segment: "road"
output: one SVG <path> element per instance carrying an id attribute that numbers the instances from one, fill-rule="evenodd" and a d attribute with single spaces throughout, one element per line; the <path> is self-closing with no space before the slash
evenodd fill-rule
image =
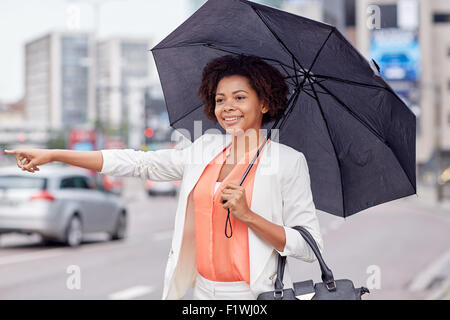
<path id="1" fill-rule="evenodd" d="M 56 245 L 43 246 L 38 236 L 4 235 L 0 237 L 0 299 L 160 299 L 163 291 L 163 275 L 170 246 L 177 198 L 168 196 L 148 197 L 140 187 L 140 180 L 133 179 L 124 197 L 128 202 L 129 221 L 128 238 L 120 242 L 111 242 L 102 234 L 87 236 L 81 247 L 72 249 Z M 372 294 L 363 296 L 364 299 L 430 299 L 448 278 L 450 271 L 450 210 L 433 210 L 410 197 L 371 208 L 345 219 L 337 217 L 318 211 L 319 220 L 325 247 L 324 258 L 337 279 L 351 279 L 357 287 L 368 286 Z M 320 270 L 317 262 L 308 263 L 289 257 L 290 269 L 294 279 L 299 281 L 310 279 L 320 283 Z M 192 295 L 191 289 L 186 296 L 188 300 Z"/>

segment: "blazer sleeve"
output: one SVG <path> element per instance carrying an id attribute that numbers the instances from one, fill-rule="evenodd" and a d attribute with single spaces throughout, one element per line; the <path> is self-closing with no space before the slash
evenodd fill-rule
<path id="1" fill-rule="evenodd" d="M 113 176 L 128 177 L 139 177 L 143 179 L 148 179 L 156 181 L 161 181 L 182 180 L 184 169 L 186 163 L 190 158 L 190 154 L 193 143 L 192 143 L 183 149 L 163 149 L 155 151 L 138 151 L 131 149 L 115 149 L 101 150 L 103 158 L 103 164 L 100 173 Z"/>
<path id="2" fill-rule="evenodd" d="M 310 180 L 309 171 L 306 159 L 302 152 L 299 155 L 293 169 L 292 174 L 288 174 L 282 183 L 283 213 L 282 211 L 286 240 L 284 250 L 282 251 L 275 250 L 283 256 L 291 256 L 307 262 L 312 262 L 316 260 L 314 252 L 298 231 L 291 227 L 301 226 L 309 231 L 319 247 L 319 251 L 322 253 L 324 248 L 318 220 L 310 186 Z"/>

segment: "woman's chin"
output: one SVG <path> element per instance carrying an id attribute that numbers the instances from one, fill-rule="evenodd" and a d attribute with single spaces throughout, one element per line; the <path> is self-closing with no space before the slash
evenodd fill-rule
<path id="1" fill-rule="evenodd" d="M 243 135 L 245 131 L 243 129 L 239 127 L 234 127 L 233 126 L 225 128 L 226 132 L 231 135 L 236 136 Z"/>

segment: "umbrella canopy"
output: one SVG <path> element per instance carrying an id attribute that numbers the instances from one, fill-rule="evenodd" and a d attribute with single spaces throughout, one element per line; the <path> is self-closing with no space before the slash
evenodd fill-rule
<path id="1" fill-rule="evenodd" d="M 202 78 L 202 69 L 212 59 L 228 54 L 243 54 L 259 56 L 282 72 L 290 89 L 289 103 L 283 117 L 263 127 L 269 129 L 276 126 L 280 129 L 278 138 L 279 142 L 302 152 L 307 159 L 311 180 L 311 188 L 316 208 L 337 216 L 346 217 L 373 206 L 416 193 L 415 153 L 416 119 L 413 113 L 382 78 L 374 64 L 366 60 L 345 38 L 335 27 L 266 6 L 243 0 L 209 0 L 180 26 L 152 49 L 163 90 L 171 126 L 177 129 L 187 129 L 191 133 L 190 138 L 194 140 L 194 121 L 202 120 L 202 132 L 213 127 L 225 132 L 220 126 L 207 119 L 203 112 L 203 104 L 197 94 Z"/>

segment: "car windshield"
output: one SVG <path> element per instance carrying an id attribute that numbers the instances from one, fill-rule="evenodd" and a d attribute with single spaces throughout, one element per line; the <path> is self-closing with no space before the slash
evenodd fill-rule
<path id="1" fill-rule="evenodd" d="M 0 178 L 0 189 L 44 189 L 46 182 L 46 178 L 29 177 L 10 175 L 2 175 Z"/>

